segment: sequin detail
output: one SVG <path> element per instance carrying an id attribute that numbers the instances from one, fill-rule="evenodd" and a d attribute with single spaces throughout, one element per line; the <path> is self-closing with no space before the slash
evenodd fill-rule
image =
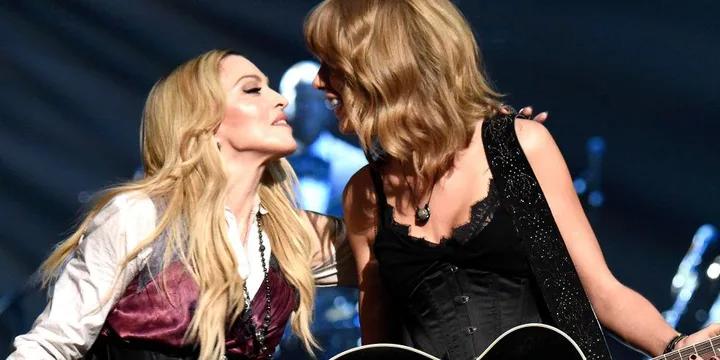
<path id="1" fill-rule="evenodd" d="M 503 205 L 511 213 L 515 230 L 522 239 L 534 275 L 556 326 L 568 334 L 578 345 L 588 360 L 611 359 L 603 333 L 568 252 L 537 179 L 521 147 L 516 135 L 514 121 L 516 115 L 513 110 L 511 114 L 484 122 L 482 126 L 484 147 L 490 168 L 501 194 Z"/>

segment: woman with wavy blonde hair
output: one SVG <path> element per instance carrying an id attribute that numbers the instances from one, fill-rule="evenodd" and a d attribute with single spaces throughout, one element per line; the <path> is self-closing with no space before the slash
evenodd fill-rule
<path id="1" fill-rule="evenodd" d="M 348 233 L 359 273 L 361 335 L 364 343 L 401 342 L 399 328 L 405 327 L 408 344 L 439 358 L 475 359 L 502 333 L 518 325 L 535 322 L 552 324 L 570 336 L 590 360 L 610 358 L 598 321 L 634 346 L 655 356 L 720 334 L 717 324 L 688 337 L 675 332 L 647 300 L 619 282 L 610 272 L 576 194 L 566 164 L 549 132 L 538 122 L 516 119 L 514 113 L 504 115 L 500 97 L 484 75 L 480 54 L 469 23 L 449 0 L 324 0 L 310 13 L 305 26 L 306 44 L 323 65 L 313 84 L 335 105 L 340 129 L 358 134 L 365 150 L 373 155 L 373 162 L 356 173 L 346 187 L 343 201 Z"/>
<path id="2" fill-rule="evenodd" d="M 315 284 L 341 283 L 335 264 L 333 243 L 321 244 L 320 239 L 343 239 L 331 232 L 342 228 L 330 219 L 297 210 L 293 197 L 295 175 L 284 158 L 297 147 L 283 111 L 288 101 L 268 87 L 268 79 L 247 59 L 229 51 L 210 51 L 180 66 L 153 86 L 145 105 L 141 135 L 144 165 L 144 178 L 106 190 L 72 236 L 58 246 L 42 266 L 45 284 L 50 286 L 50 302 L 28 333 L 17 338 L 10 359 L 207 359 L 270 359 L 288 322 L 309 351 L 315 344 L 310 328 Z"/>

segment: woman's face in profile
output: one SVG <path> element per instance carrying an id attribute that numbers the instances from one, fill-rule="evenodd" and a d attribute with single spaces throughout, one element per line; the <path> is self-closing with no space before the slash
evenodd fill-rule
<path id="1" fill-rule="evenodd" d="M 338 121 L 339 130 L 343 133 L 354 133 L 354 130 L 345 115 L 345 109 L 343 106 L 343 100 L 338 89 L 340 89 L 342 85 L 342 81 L 336 72 L 332 71 L 327 64 L 322 63 L 320 69 L 313 82 L 313 86 L 317 89 L 322 91 L 325 93 L 326 101 L 331 107 Z"/>
<path id="2" fill-rule="evenodd" d="M 262 155 L 277 158 L 291 154 L 295 151 L 297 145 L 293 137 L 291 128 L 284 113 L 284 109 L 287 105 L 287 100 L 281 95 L 269 87 L 267 77 L 251 62 L 242 56 L 231 55 L 222 60 L 220 72 L 220 81 L 226 96 L 224 117 L 216 132 L 216 136 L 223 147 L 227 146 L 239 152 L 255 152 Z"/>

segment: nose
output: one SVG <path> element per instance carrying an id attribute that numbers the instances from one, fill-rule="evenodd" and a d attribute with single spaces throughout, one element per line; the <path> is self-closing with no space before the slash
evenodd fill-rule
<path id="1" fill-rule="evenodd" d="M 288 103 L 288 102 L 287 98 L 273 89 L 270 90 L 275 94 L 275 101 L 277 101 L 276 105 L 275 106 L 280 108 L 283 109 L 287 107 Z"/>

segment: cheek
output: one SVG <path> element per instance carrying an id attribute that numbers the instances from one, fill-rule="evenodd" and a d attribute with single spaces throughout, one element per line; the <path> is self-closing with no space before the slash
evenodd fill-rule
<path id="1" fill-rule="evenodd" d="M 256 104 L 233 104 L 225 109 L 225 116 L 220 127 L 225 129 L 225 134 L 230 140 L 242 138 L 252 134 L 256 135 L 263 130 L 263 127 L 267 125 L 268 113 L 268 109 Z"/>
<path id="2" fill-rule="evenodd" d="M 273 117 L 277 115 L 277 111 L 271 106 L 259 101 L 255 103 L 235 103 L 226 107 L 225 116 L 218 129 L 217 135 L 225 139 L 236 151 L 263 151 L 269 153 L 285 155 L 294 151 L 296 145 L 292 135 L 292 129 L 272 126 Z"/>

